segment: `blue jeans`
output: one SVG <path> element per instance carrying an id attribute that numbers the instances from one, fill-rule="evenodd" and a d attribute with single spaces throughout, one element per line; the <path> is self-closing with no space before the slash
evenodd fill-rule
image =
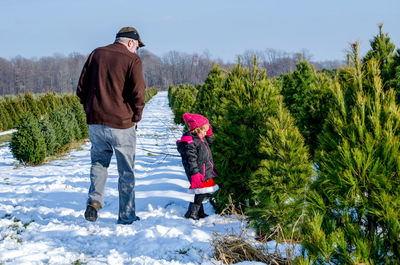
<path id="1" fill-rule="evenodd" d="M 127 129 L 117 129 L 102 125 L 89 125 L 89 137 L 92 145 L 91 150 L 91 166 L 90 177 L 91 183 L 88 195 L 88 204 L 93 201 L 98 202 L 104 208 L 104 192 L 108 174 L 107 170 L 109 166 L 114 150 L 115 152 L 119 176 L 118 186 L 119 194 L 119 211 L 118 224 L 129 224 L 137 219 L 135 212 L 135 180 L 134 171 L 136 140 L 136 133 L 135 126 Z"/>

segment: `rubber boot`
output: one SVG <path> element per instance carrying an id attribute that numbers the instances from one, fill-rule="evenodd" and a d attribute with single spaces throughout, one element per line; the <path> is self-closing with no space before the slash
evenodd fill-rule
<path id="1" fill-rule="evenodd" d="M 205 214 L 203 205 L 202 203 L 198 213 L 199 218 L 205 218 L 209 216 L 208 214 Z"/>
<path id="2" fill-rule="evenodd" d="M 190 203 L 189 206 L 188 210 L 184 216 L 185 218 L 189 218 L 195 220 L 199 220 L 199 212 L 201 205 L 193 204 L 195 203 Z"/>

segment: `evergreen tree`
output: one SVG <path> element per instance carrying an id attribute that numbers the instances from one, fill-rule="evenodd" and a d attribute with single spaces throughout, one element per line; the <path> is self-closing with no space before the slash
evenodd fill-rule
<path id="1" fill-rule="evenodd" d="M 146 93 L 145 102 L 146 102 L 150 101 L 152 97 L 156 95 L 158 91 L 157 90 L 155 87 L 150 87 L 152 88 L 146 89 Z"/>
<path id="2" fill-rule="evenodd" d="M 381 74 L 381 78 L 383 82 L 383 88 L 386 90 L 392 88 L 396 91 L 397 103 L 400 103 L 400 49 L 395 50 L 395 45 L 391 42 L 390 38 L 387 33 L 383 33 L 382 30 L 383 24 L 379 24 L 379 33 L 370 41 L 371 49 L 363 59 L 364 64 L 370 60 L 374 58 L 378 63 Z"/>
<path id="3" fill-rule="evenodd" d="M 59 110 L 49 114 L 49 120 L 55 132 L 56 138 L 55 152 L 62 152 L 66 145 L 72 142 L 74 138 L 74 129 L 72 124 L 70 120 L 69 121 L 67 117 L 66 110 L 64 109 L 59 109 Z"/>
<path id="4" fill-rule="evenodd" d="M 68 93 L 66 94 L 59 94 L 59 98 L 61 103 L 61 106 L 65 107 L 69 107 L 74 101 L 75 103 L 78 98 L 74 95 Z"/>
<path id="5" fill-rule="evenodd" d="M 174 101 L 176 89 L 176 87 L 172 85 L 170 85 L 168 89 L 168 94 L 169 106 L 172 108 L 174 105 Z"/>
<path id="6" fill-rule="evenodd" d="M 354 58 L 353 69 L 344 69 L 350 79 L 336 82 L 333 90 L 334 96 L 334 105 L 328 117 L 327 122 L 320 136 L 321 145 L 315 160 L 318 169 L 317 177 L 311 188 L 312 192 L 309 198 L 308 219 L 303 227 L 304 238 L 302 244 L 308 258 L 308 264 L 400 264 L 400 243 L 399 239 L 400 229 L 400 158 L 400 108 L 395 102 L 395 94 L 393 90 L 385 91 L 380 76 L 379 63 L 374 59 L 368 60 L 362 70 L 358 55 L 358 45 L 354 44 L 352 58 Z"/>
<path id="7" fill-rule="evenodd" d="M 390 79 L 388 82 L 388 87 L 393 88 L 396 92 L 397 103 L 399 104 L 400 102 L 400 49 L 398 49 L 395 54 L 393 58 L 393 62 L 391 67 L 390 70 Z"/>
<path id="8" fill-rule="evenodd" d="M 4 108 L 3 105 L 2 101 L 0 101 L 0 131 L 7 130 L 7 125 L 6 116 L 8 116 L 8 114 L 6 113 Z"/>
<path id="9" fill-rule="evenodd" d="M 6 102 L 3 99 L 0 103 L 0 117 L 2 125 L 2 130 L 8 130 L 12 128 L 13 128 L 13 122 L 11 118 L 10 119 L 10 115 L 5 107 Z"/>
<path id="10" fill-rule="evenodd" d="M 278 110 L 265 121 L 265 127 L 261 133 L 259 151 L 262 158 L 257 169 L 250 177 L 250 187 L 256 204 L 245 212 L 250 215 L 250 220 L 260 229 L 263 234 L 270 235 L 278 225 L 282 228 L 284 238 L 290 238 L 294 237 L 298 238 L 301 225 L 304 218 L 304 214 L 306 191 L 311 182 L 312 172 L 312 165 L 308 157 L 308 151 L 304 144 L 304 140 L 296 126 L 294 120 L 287 109 L 283 105 L 282 98 L 277 98 L 278 104 Z"/>
<path id="11" fill-rule="evenodd" d="M 77 140 L 85 139 L 88 138 L 88 126 L 86 122 L 86 115 L 84 111 L 83 106 L 78 102 L 73 102 L 70 107 L 72 111 L 73 112 L 78 125 L 80 131 L 80 135 L 78 135 Z"/>
<path id="12" fill-rule="evenodd" d="M 40 98 L 43 103 L 44 106 L 48 113 L 55 111 L 58 107 L 59 106 L 57 102 L 56 103 L 56 98 L 54 93 L 47 93 L 42 97 Z"/>
<path id="13" fill-rule="evenodd" d="M 72 108 L 70 107 L 64 107 L 63 109 L 65 112 L 66 119 L 69 123 L 69 125 L 71 129 L 72 136 L 72 140 L 69 142 L 68 143 L 72 142 L 74 140 L 80 140 L 82 135 L 82 133 L 76 117 Z"/>
<path id="14" fill-rule="evenodd" d="M 16 129 L 17 131 L 13 133 L 10 144 L 10 148 L 12 153 L 14 157 L 22 163 L 29 165 L 37 165 L 43 163 L 46 156 L 46 143 L 37 121 L 32 115 L 28 113 L 21 118 Z"/>
<path id="15" fill-rule="evenodd" d="M 178 124 L 184 124 L 184 120 L 183 120 L 182 116 L 184 113 L 191 112 L 193 104 L 194 104 L 196 96 L 197 91 L 193 86 L 189 85 L 180 85 L 176 88 L 176 92 L 174 94 L 173 105 L 173 109 L 175 117 L 174 118 L 174 122 Z"/>
<path id="16" fill-rule="evenodd" d="M 256 62 L 253 71 L 238 64 L 228 74 L 224 86 L 225 96 L 221 99 L 222 103 L 220 107 L 222 112 L 215 124 L 218 128 L 218 133 L 215 134 L 215 141 L 213 145 L 213 155 L 219 174 L 215 179 L 218 184 L 222 188 L 215 194 L 216 204 L 216 210 L 221 211 L 229 202 L 230 195 L 235 205 L 250 205 L 251 195 L 250 177 L 257 168 L 260 162 L 263 158 L 259 150 L 261 132 L 265 132 L 265 123 L 272 113 L 276 113 L 278 106 L 278 101 L 279 91 L 273 87 L 267 78 L 265 70 L 258 69 Z"/>
<path id="17" fill-rule="evenodd" d="M 48 114 L 47 113 L 47 111 L 42 99 L 43 95 L 39 95 L 35 102 L 36 102 L 36 104 L 40 114 L 40 116 Z"/>
<path id="18" fill-rule="evenodd" d="M 282 82 L 282 88 L 281 92 L 284 97 L 284 101 L 286 105 L 295 119 L 298 127 L 304 137 L 312 157 L 318 145 L 317 138 L 322 129 L 326 117 L 329 110 L 330 102 L 332 96 L 329 87 L 332 81 L 329 77 L 322 73 L 316 73 L 312 66 L 306 61 L 302 60 L 297 65 L 297 69 L 292 73 L 285 75 L 281 78 Z"/>
<path id="19" fill-rule="evenodd" d="M 54 98 L 53 98 L 55 106 L 55 110 L 57 110 L 64 107 L 65 106 L 63 101 L 62 98 L 63 98 L 62 95 L 58 94 L 54 94 Z"/>
<path id="20" fill-rule="evenodd" d="M 390 38 L 387 33 L 383 33 L 382 30 L 383 24 L 379 24 L 379 33 L 370 41 L 371 49 L 366 55 L 363 59 L 364 63 L 368 61 L 373 58 L 378 62 L 379 67 L 381 74 L 381 78 L 383 81 L 383 86 L 385 90 L 389 89 L 390 80 L 394 78 L 393 67 L 395 52 L 395 45 L 391 42 Z"/>
<path id="21" fill-rule="evenodd" d="M 11 105 L 14 112 L 13 113 L 14 117 L 12 118 L 15 119 L 14 126 L 12 127 L 14 127 L 18 124 L 20 119 L 25 113 L 25 108 L 23 104 L 23 97 L 19 96 L 17 96 L 17 98 L 12 99 L 10 102 Z"/>
<path id="22" fill-rule="evenodd" d="M 43 135 L 45 141 L 46 147 L 46 156 L 49 156 L 54 154 L 54 152 L 56 145 L 56 133 L 47 117 L 43 118 L 45 119 L 39 120 L 38 125 L 39 123 L 39 127 Z"/>
<path id="23" fill-rule="evenodd" d="M 10 121 L 10 125 L 9 129 L 14 128 L 18 122 L 19 118 L 17 112 L 14 108 L 13 100 L 10 98 L 6 98 L 4 106 L 7 112 L 11 122 Z M 21 109 L 20 111 L 22 111 Z"/>
<path id="24" fill-rule="evenodd" d="M 223 86 L 225 81 L 225 77 L 223 76 L 221 68 L 217 65 L 212 68 L 202 86 L 201 85 L 197 94 L 195 103 L 194 103 L 192 112 L 197 113 L 203 115 L 208 118 L 214 129 L 215 129 L 219 126 L 215 122 L 219 113 L 221 101 L 220 99 L 222 98 L 224 90 Z"/>
<path id="25" fill-rule="evenodd" d="M 39 120 L 41 114 L 39 108 L 38 108 L 35 100 L 33 96 L 30 92 L 27 92 L 24 97 L 23 102 L 24 100 L 25 110 L 28 112 L 32 113 L 34 117 L 38 118 Z"/>
<path id="26" fill-rule="evenodd" d="M 20 108 L 22 109 L 21 113 L 23 113 L 27 112 L 27 108 L 25 104 L 24 96 L 23 94 L 20 94 L 16 95 L 13 99 L 13 104 L 17 104 L 19 109 Z M 21 116 L 24 114 L 20 115 Z"/>

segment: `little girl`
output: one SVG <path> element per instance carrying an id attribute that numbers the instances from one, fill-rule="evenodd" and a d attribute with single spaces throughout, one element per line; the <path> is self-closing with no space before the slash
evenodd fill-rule
<path id="1" fill-rule="evenodd" d="M 218 186 L 213 182 L 213 177 L 217 175 L 214 168 L 210 146 L 213 141 L 212 130 L 210 125 L 208 119 L 201 115 L 197 114 L 185 113 L 183 116 L 184 121 L 189 124 L 190 131 L 184 133 L 181 140 L 177 141 L 177 148 L 182 158 L 182 162 L 187 176 L 190 183 L 189 193 L 195 194 L 194 198 L 194 202 L 189 204 L 189 208 L 184 218 L 190 218 L 196 220 L 207 217 L 208 215 L 204 213 L 203 200 L 211 194 L 218 190 Z"/>

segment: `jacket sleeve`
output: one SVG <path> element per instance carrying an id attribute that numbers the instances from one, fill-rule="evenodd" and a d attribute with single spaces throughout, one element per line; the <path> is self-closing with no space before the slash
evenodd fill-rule
<path id="1" fill-rule="evenodd" d="M 212 136 L 205 136 L 205 138 L 207 141 L 209 146 L 211 146 L 212 145 L 214 141 L 214 137 Z"/>
<path id="2" fill-rule="evenodd" d="M 188 143 L 183 141 L 179 142 L 178 140 L 177 146 L 178 150 L 182 157 L 182 162 L 186 172 L 189 176 L 189 177 L 194 175 L 201 172 L 197 162 L 197 149 L 194 143 Z"/>
<path id="3" fill-rule="evenodd" d="M 89 93 L 90 73 L 90 62 L 93 56 L 93 52 L 92 52 L 85 63 L 81 72 L 81 73 L 77 87 L 76 93 L 77 95 L 80 99 L 80 103 L 84 105 L 86 104 L 87 98 Z"/>
<path id="4" fill-rule="evenodd" d="M 132 88 L 128 96 L 128 101 L 134 113 L 132 120 L 133 122 L 137 122 L 141 121 L 143 109 L 145 105 L 146 86 L 142 70 L 142 62 L 138 56 L 132 61 L 131 69 L 129 75 L 131 82 Z"/>

